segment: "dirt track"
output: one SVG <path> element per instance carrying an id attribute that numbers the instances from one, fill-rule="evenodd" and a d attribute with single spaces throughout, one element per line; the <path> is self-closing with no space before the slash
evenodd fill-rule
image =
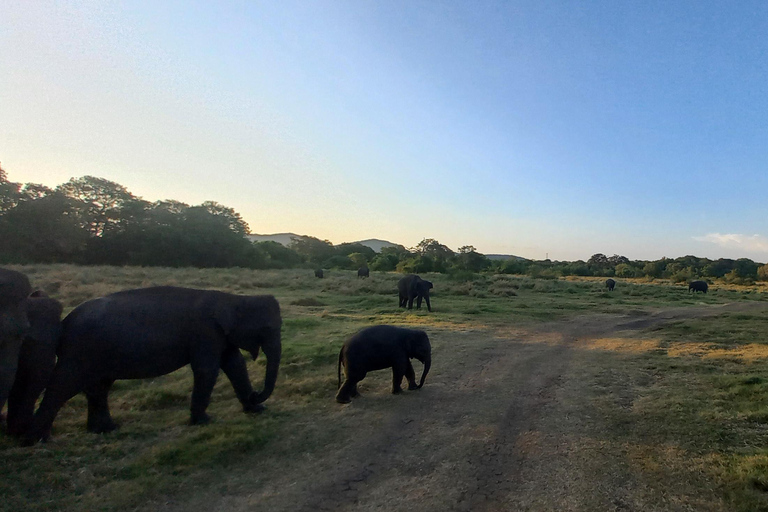
<path id="1" fill-rule="evenodd" d="M 305 450 L 302 456 L 284 460 L 277 451 L 236 470 L 206 490 L 190 489 L 189 499 L 151 504 L 150 509 L 251 510 L 293 511 L 298 510 L 474 510 L 725 510 L 718 497 L 686 488 L 684 481 L 667 487 L 651 484 L 632 465 L 623 446 L 611 442 L 611 427 L 592 408 L 588 399 L 595 394 L 595 381 L 585 375 L 598 376 L 604 381 L 600 390 L 617 408 L 631 407 L 634 396 L 633 383 L 645 376 L 625 373 L 619 360 L 597 359 L 584 346 L 591 339 L 620 336 L 632 339 L 633 332 L 673 319 L 688 318 L 751 307 L 744 304 L 668 310 L 645 316 L 584 316 L 572 321 L 542 325 L 535 330 L 435 332 L 434 368 L 423 390 L 394 397 L 386 393 L 389 375 L 364 380 L 363 397 L 346 406 L 330 403 L 315 417 L 296 427 L 293 437 L 315 439 L 328 445 Z M 675 497 L 689 493 L 684 500 Z"/>

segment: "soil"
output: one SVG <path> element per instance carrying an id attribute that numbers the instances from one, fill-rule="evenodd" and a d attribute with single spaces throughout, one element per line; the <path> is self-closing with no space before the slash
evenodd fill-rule
<path id="1" fill-rule="evenodd" d="M 673 483 L 651 479 L 632 463 L 631 448 L 617 441 L 617 430 L 633 428 L 607 422 L 590 403 L 596 392 L 594 376 L 601 376 L 601 392 L 617 408 L 630 408 L 636 397 L 636 386 L 645 376 L 623 368 L 620 359 L 597 357 L 585 348 L 590 340 L 613 337 L 639 341 L 638 332 L 669 321 L 765 306 L 758 304 L 732 304 L 642 312 L 631 315 L 596 315 L 531 327 L 458 332 L 430 331 L 434 347 L 433 368 L 423 389 L 396 396 L 388 394 L 389 374 L 385 371 L 360 383 L 363 396 L 346 405 L 335 404 L 332 397 L 269 449 L 250 460 L 235 463 L 228 473 L 207 478 L 207 485 L 191 484 L 176 497 L 154 501 L 146 507 L 152 510 L 389 511 L 628 510 L 727 510 L 720 497 L 695 481 L 696 476 Z"/>

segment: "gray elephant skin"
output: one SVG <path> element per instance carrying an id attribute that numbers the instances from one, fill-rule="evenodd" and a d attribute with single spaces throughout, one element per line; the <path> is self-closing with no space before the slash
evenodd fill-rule
<path id="1" fill-rule="evenodd" d="M 56 300 L 48 297 L 42 292 L 36 291 L 27 300 L 27 312 L 30 328 L 22 343 L 15 379 L 8 400 L 7 431 L 10 435 L 19 436 L 25 433 L 31 424 L 36 402 L 46 386 L 53 372 L 56 361 L 56 353 L 62 329 L 61 324 L 62 304 Z"/>
<path id="2" fill-rule="evenodd" d="M 87 430 L 98 433 L 109 432 L 116 428 L 108 409 L 108 393 L 114 380 L 152 378 L 166 374 L 189 364 L 193 373 L 193 387 L 191 401 L 191 424 L 204 424 L 210 420 L 206 411 L 220 368 L 228 377 L 245 412 L 257 412 L 263 409 L 262 403 L 272 394 L 277 377 L 281 354 L 281 318 L 279 304 L 273 296 L 241 296 L 217 291 L 170 287 L 155 287 L 120 292 L 83 303 L 65 317 L 56 367 L 24 441 L 27 445 L 47 438 L 56 415 L 65 402 L 83 390 L 88 400 Z M 267 359 L 263 392 L 253 392 L 241 348 L 256 358 L 260 347 Z"/>
<path id="3" fill-rule="evenodd" d="M 0 269 L 0 413 L 7 400 L 15 378 L 19 356 L 23 339 L 30 327 L 26 311 L 28 297 L 32 289 L 27 276 L 22 273 L 7 269 Z"/>
<path id="4" fill-rule="evenodd" d="M 700 291 L 706 294 L 708 290 L 708 284 L 704 281 L 699 280 L 697 281 L 693 281 L 689 283 L 688 288 L 689 292 L 693 291 L 694 292 Z"/>
<path id="5" fill-rule="evenodd" d="M 417 302 L 417 309 L 421 308 L 422 298 L 426 301 L 428 311 L 431 311 L 430 297 L 429 290 L 433 288 L 432 282 L 421 279 L 418 275 L 410 274 L 400 279 L 398 283 L 399 299 L 399 307 L 406 307 L 406 303 L 408 309 L 412 309 L 414 298 Z"/>
<path id="6" fill-rule="evenodd" d="M 369 276 L 369 268 L 367 267 L 361 267 L 360 269 L 359 267 L 357 274 L 358 278 L 368 278 Z"/>
<path id="7" fill-rule="evenodd" d="M 360 396 L 356 385 L 365 378 L 367 372 L 391 368 L 393 373 L 393 381 L 392 394 L 402 393 L 401 384 L 404 376 L 408 381 L 410 390 L 421 389 L 431 366 L 431 344 L 425 331 L 383 325 L 366 328 L 356 333 L 344 343 L 339 354 L 338 367 L 338 378 L 339 388 L 335 400 L 340 403 L 349 403 L 353 397 Z M 425 365 L 419 384 L 416 384 L 414 368 L 409 360 L 414 357 Z M 342 385 L 341 381 L 341 370 L 343 366 L 346 378 Z"/>
<path id="8" fill-rule="evenodd" d="M 324 273 L 322 269 L 316 269 L 314 272 L 315 277 L 318 278 L 322 278 L 324 277 Z"/>
<path id="9" fill-rule="evenodd" d="M 613 291 L 615 287 L 616 283 L 616 281 L 610 278 L 605 281 L 605 285 L 608 289 L 608 291 Z"/>

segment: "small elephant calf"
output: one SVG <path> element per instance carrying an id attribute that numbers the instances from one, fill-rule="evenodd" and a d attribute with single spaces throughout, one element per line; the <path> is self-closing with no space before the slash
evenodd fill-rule
<path id="1" fill-rule="evenodd" d="M 402 393 L 401 385 L 403 377 L 407 378 L 410 390 L 421 389 L 431 366 L 431 346 L 428 336 L 424 331 L 385 325 L 380 325 L 363 329 L 352 336 L 343 345 L 339 354 L 338 367 L 338 377 L 339 389 L 335 400 L 340 403 L 349 403 L 353 397 L 359 396 L 357 385 L 366 376 L 367 372 L 391 367 L 393 372 L 393 383 L 392 394 Z M 416 384 L 415 373 L 410 361 L 414 357 L 425 365 L 419 384 Z M 343 365 L 346 378 L 342 385 L 341 381 L 341 369 Z"/>

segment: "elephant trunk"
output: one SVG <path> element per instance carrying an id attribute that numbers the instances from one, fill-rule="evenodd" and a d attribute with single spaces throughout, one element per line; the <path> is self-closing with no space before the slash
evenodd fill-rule
<path id="1" fill-rule="evenodd" d="M 273 392 L 277 378 L 281 355 L 281 347 L 279 337 L 275 346 L 262 346 L 262 350 L 267 359 L 266 371 L 263 390 L 260 392 L 254 392 L 251 396 L 250 402 L 253 404 L 260 404 L 268 399 Z"/>
<path id="2" fill-rule="evenodd" d="M 427 356 L 423 362 L 424 363 L 424 367 L 423 371 L 418 388 L 419 388 L 423 387 L 425 380 L 426 377 L 430 369 L 431 365 L 431 355 Z"/>

